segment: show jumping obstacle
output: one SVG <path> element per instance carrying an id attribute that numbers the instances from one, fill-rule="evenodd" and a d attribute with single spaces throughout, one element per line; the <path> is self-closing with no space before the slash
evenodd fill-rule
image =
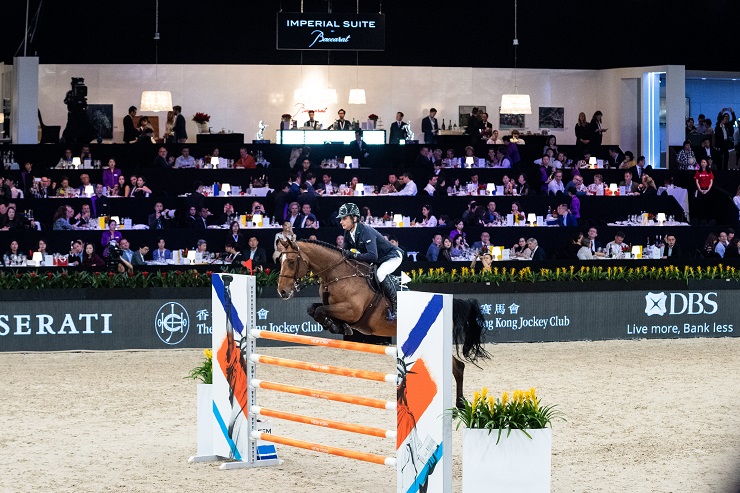
<path id="1" fill-rule="evenodd" d="M 192 461 L 233 459 L 220 467 L 226 469 L 280 464 L 272 444 L 280 444 L 397 468 L 397 491 L 403 493 L 422 491 L 443 493 L 451 490 L 451 417 L 448 411 L 452 406 L 451 368 L 452 356 L 452 295 L 410 292 L 399 292 L 398 343 L 396 348 L 260 330 L 256 329 L 255 314 L 257 310 L 254 277 L 241 275 L 213 274 L 213 419 L 213 454 L 194 457 Z M 397 420 L 395 429 L 385 429 L 293 413 L 257 405 L 257 388 L 387 410 L 396 410 Z M 390 374 L 268 356 L 257 353 L 257 339 L 268 339 L 282 342 L 394 356 L 398 373 Z M 294 369 L 397 384 L 396 402 L 256 379 L 256 365 L 273 365 Z M 396 440 L 396 458 L 301 440 L 259 429 L 258 417 L 267 417 L 374 437 Z"/>

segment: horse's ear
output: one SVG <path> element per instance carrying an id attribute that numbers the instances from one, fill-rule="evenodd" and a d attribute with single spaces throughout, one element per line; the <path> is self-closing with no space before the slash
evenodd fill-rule
<path id="1" fill-rule="evenodd" d="M 279 238 L 278 241 L 278 243 L 287 249 L 290 245 L 289 241 Z"/>

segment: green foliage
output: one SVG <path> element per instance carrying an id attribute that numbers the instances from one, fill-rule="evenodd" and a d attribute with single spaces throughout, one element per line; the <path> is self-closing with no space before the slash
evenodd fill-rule
<path id="1" fill-rule="evenodd" d="M 204 355 L 205 357 L 202 364 L 192 369 L 188 375 L 185 378 L 196 380 L 206 384 L 212 384 L 213 371 L 212 362 L 212 349 L 204 349 Z"/>

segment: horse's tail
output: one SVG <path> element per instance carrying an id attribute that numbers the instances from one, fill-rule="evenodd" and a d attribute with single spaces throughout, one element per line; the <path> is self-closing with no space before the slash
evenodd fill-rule
<path id="1" fill-rule="evenodd" d="M 463 300 L 453 299 L 453 338 L 457 355 L 460 356 L 460 346 L 462 346 L 462 357 L 467 361 L 473 363 L 479 359 L 489 359 L 491 355 L 483 346 L 483 336 L 486 330 L 485 321 L 478 300 L 474 299 Z"/>

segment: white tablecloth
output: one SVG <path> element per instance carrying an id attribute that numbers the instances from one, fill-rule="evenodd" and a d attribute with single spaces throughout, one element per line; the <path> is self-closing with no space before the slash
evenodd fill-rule
<path id="1" fill-rule="evenodd" d="M 689 214 L 689 207 L 688 190 L 684 188 L 676 187 L 661 187 L 657 190 L 660 195 L 664 191 L 666 191 L 668 195 L 673 196 L 677 201 L 687 215 Z"/>

